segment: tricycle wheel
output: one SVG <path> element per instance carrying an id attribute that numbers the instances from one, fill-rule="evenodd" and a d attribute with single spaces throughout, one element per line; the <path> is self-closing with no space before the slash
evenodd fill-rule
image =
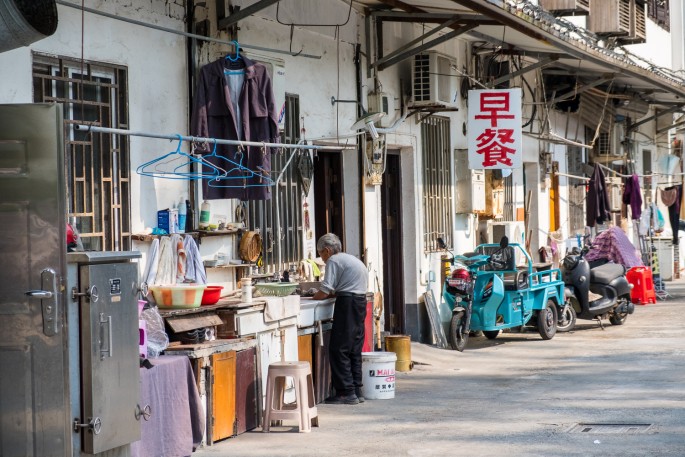
<path id="1" fill-rule="evenodd" d="M 546 307 L 538 312 L 537 319 L 537 325 L 538 331 L 543 340 L 549 340 L 553 338 L 556 333 L 557 327 L 557 316 L 556 305 L 552 300 L 548 300 Z"/>
<path id="2" fill-rule="evenodd" d="M 454 314 L 453 315 L 450 323 L 449 336 L 449 342 L 452 349 L 462 352 L 466 346 L 469 336 L 469 331 L 465 327 L 465 316 L 464 312 L 459 312 Z"/>
<path id="3" fill-rule="evenodd" d="M 493 340 L 499 335 L 500 331 L 499 330 L 495 330 L 493 331 L 483 331 L 483 333 L 487 339 L 492 340 Z"/>
<path id="4" fill-rule="evenodd" d="M 577 314 L 571 303 L 567 302 L 561 309 L 559 314 L 559 318 L 557 324 L 557 332 L 567 332 L 573 329 L 575 326 L 577 318 Z"/>

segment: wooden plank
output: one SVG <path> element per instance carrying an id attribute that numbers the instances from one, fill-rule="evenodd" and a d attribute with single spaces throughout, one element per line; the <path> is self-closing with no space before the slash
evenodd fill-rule
<path id="1" fill-rule="evenodd" d="M 436 345 L 441 348 L 447 348 L 448 344 L 440 318 L 436 301 L 432 289 L 424 293 L 424 301 L 431 325 L 434 337 L 436 341 Z"/>
<path id="2" fill-rule="evenodd" d="M 249 349 L 237 352 L 236 357 L 236 434 L 240 434 L 253 429 L 258 426 L 257 393 L 256 348 Z"/>
<path id="3" fill-rule="evenodd" d="M 175 333 L 183 332 L 204 327 L 211 327 L 223 324 L 223 322 L 217 314 L 213 313 L 206 313 L 199 315 L 177 316 L 169 317 L 165 320 Z"/>
<path id="4" fill-rule="evenodd" d="M 313 360 L 312 353 L 313 349 L 312 342 L 312 334 L 308 334 L 304 335 L 298 335 L 298 361 L 305 361 L 310 364 L 310 368 L 313 367 Z"/>
<path id="5" fill-rule="evenodd" d="M 218 340 L 196 344 L 178 345 L 168 347 L 164 352 L 176 355 L 185 355 L 191 358 L 199 358 L 211 356 L 212 354 L 230 351 L 238 351 L 250 348 L 255 347 L 257 343 L 255 339 L 245 338 L 240 339 Z"/>
<path id="6" fill-rule="evenodd" d="M 212 438 L 214 442 L 234 435 L 234 428 L 236 417 L 236 353 L 232 351 L 212 355 L 213 379 L 212 391 L 213 395 L 212 404 L 212 414 L 213 418 L 212 429 Z"/>

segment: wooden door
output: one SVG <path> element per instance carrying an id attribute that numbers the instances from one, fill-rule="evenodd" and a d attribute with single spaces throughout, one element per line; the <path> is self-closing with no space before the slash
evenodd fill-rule
<path id="1" fill-rule="evenodd" d="M 236 434 L 240 434 L 257 427 L 258 421 L 257 402 L 256 348 L 250 348 L 236 353 L 236 397 L 235 401 L 236 407 L 236 426 L 235 430 Z"/>
<path id="2" fill-rule="evenodd" d="M 314 196 L 315 202 L 314 206 L 315 212 L 315 240 L 327 233 L 334 233 L 340 237 L 344 250 L 345 240 L 344 205 L 342 155 L 337 152 L 320 152 L 314 162 Z"/>
<path id="3" fill-rule="evenodd" d="M 214 442 L 234 435 L 234 429 L 236 418 L 236 355 L 235 351 L 229 351 L 212 355 L 212 429 L 212 438 Z"/>

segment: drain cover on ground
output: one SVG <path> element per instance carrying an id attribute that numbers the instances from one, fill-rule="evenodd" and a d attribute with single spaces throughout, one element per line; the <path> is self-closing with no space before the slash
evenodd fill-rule
<path id="1" fill-rule="evenodd" d="M 646 433 L 652 428 L 652 424 L 612 424 L 590 423 L 580 423 L 571 427 L 567 432 L 572 433 L 608 434 L 635 434 Z"/>

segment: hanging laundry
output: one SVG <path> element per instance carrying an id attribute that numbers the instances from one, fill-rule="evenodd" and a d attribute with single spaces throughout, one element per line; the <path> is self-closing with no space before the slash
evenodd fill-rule
<path id="1" fill-rule="evenodd" d="M 202 67 L 200 73 L 192 115 L 191 131 L 193 136 L 245 141 L 268 142 L 277 142 L 279 137 L 277 123 L 277 116 L 271 79 L 264 64 L 254 62 L 241 55 L 236 59 L 227 59 L 223 57 Z M 241 150 L 237 145 L 217 145 L 217 156 L 207 158 L 213 164 L 220 168 L 227 168 L 225 158 L 248 168 L 258 175 L 238 179 L 235 183 L 244 183 L 244 188 L 238 185 L 230 187 L 210 186 L 210 181 L 203 179 L 203 199 L 214 199 L 237 198 L 243 200 L 266 200 L 271 198 L 271 188 L 259 174 L 269 176 L 271 169 L 271 148 L 253 147 L 246 147 Z M 208 153 L 212 152 L 212 145 L 202 146 L 203 152 Z M 231 178 L 241 178 L 237 170 L 238 175 Z M 236 63 L 244 68 L 238 69 Z"/>
<path id="2" fill-rule="evenodd" d="M 144 283 L 148 284 L 154 284 L 155 278 L 157 274 L 158 262 L 159 262 L 160 240 L 158 239 L 154 239 L 151 244 L 150 248 L 148 252 L 146 262 L 147 260 L 145 271 L 142 279 Z"/>
<path id="3" fill-rule="evenodd" d="M 593 227 L 597 224 L 602 224 L 610 219 L 610 206 L 605 176 L 599 164 L 595 162 L 594 171 L 590 179 L 587 200 L 586 226 Z"/>
<path id="4" fill-rule="evenodd" d="M 682 185 L 674 185 L 661 190 L 661 198 L 663 203 L 668 207 L 669 219 L 673 235 L 673 245 L 679 245 L 679 218 L 682 194 Z"/>
<path id="5" fill-rule="evenodd" d="M 157 273 L 154 278 L 149 284 L 172 285 L 176 283 L 176 279 L 177 261 L 175 257 L 174 247 L 171 238 L 165 236 L 160 239 L 159 246 L 159 252 L 157 268 Z"/>
<path id="6" fill-rule="evenodd" d="M 626 179 L 622 200 L 623 204 L 631 206 L 631 219 L 636 220 L 640 219 L 642 212 L 641 205 L 642 207 L 642 198 L 638 175 L 634 174 L 632 176 Z"/>
<path id="7" fill-rule="evenodd" d="M 186 270 L 185 279 L 200 284 L 206 284 L 207 282 L 206 271 L 196 242 L 191 235 L 186 235 L 183 242 L 186 256 Z"/>

